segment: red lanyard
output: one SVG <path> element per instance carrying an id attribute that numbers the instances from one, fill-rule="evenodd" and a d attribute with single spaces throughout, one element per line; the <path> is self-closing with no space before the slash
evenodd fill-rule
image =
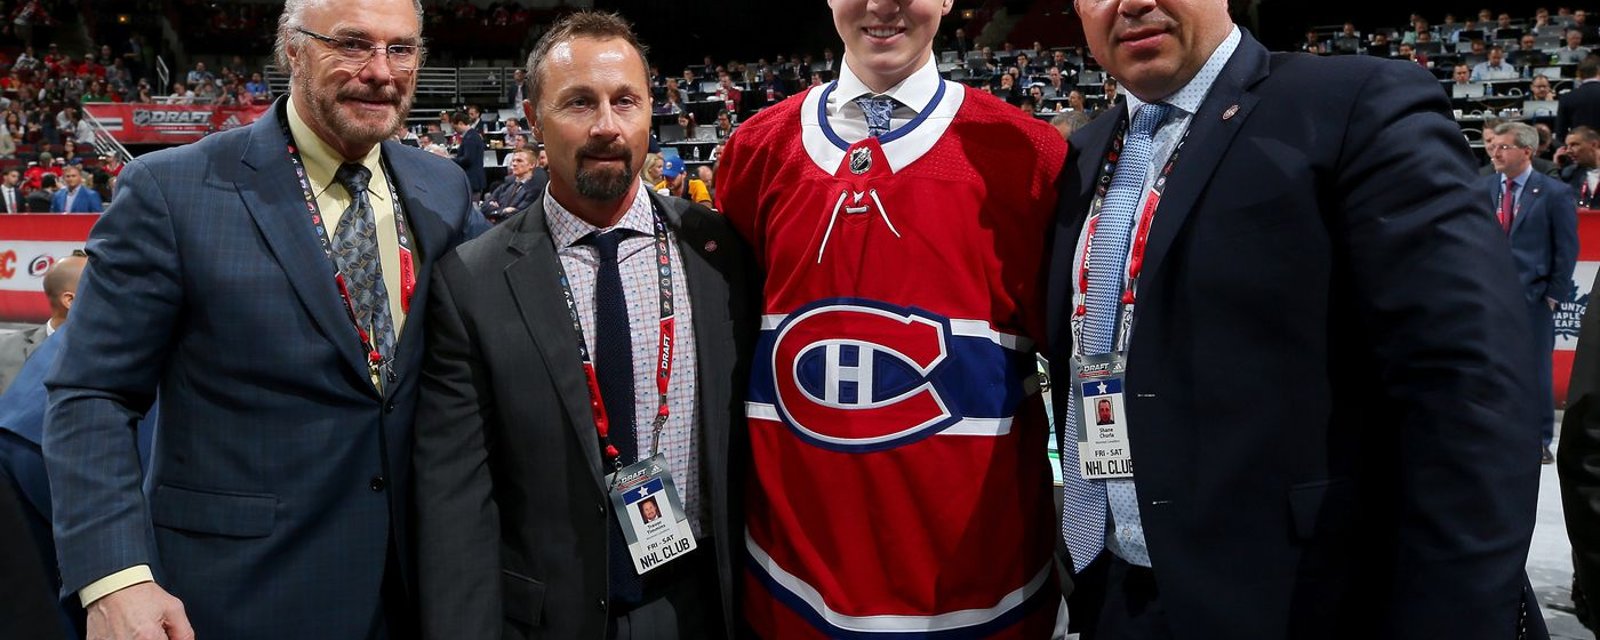
<path id="1" fill-rule="evenodd" d="M 1507 204 L 1512 204 L 1510 218 L 1506 221 L 1507 225 L 1507 231 L 1509 232 L 1509 224 L 1513 223 L 1520 215 L 1521 204 L 1519 194 L 1505 188 L 1502 182 L 1502 189 L 1501 198 L 1494 204 L 1497 217 L 1501 212 L 1505 211 Z"/>
<path id="2" fill-rule="evenodd" d="M 1179 158 L 1181 150 L 1190 132 L 1186 129 L 1161 170 L 1150 189 L 1136 227 L 1136 234 L 1130 247 L 1126 265 L 1127 273 L 1121 302 L 1125 305 L 1135 305 L 1137 281 L 1142 269 L 1145 251 L 1154 216 L 1166 187 L 1168 179 Z M 1086 240 L 1078 263 L 1078 284 L 1080 292 L 1087 292 L 1089 274 L 1088 257 L 1093 248 L 1099 216 L 1103 209 L 1105 197 L 1123 150 L 1124 141 L 1132 115 L 1131 110 L 1112 142 L 1112 146 L 1103 164 L 1088 218 Z M 1073 313 L 1082 318 L 1087 312 L 1086 305 L 1080 302 Z"/>
<path id="3" fill-rule="evenodd" d="M 324 224 L 306 168 L 294 142 L 285 107 L 279 111 L 280 124 L 285 138 L 288 142 L 288 153 L 300 183 L 306 205 L 314 230 L 335 273 L 335 283 L 349 317 L 368 356 L 369 366 L 375 376 L 380 369 L 387 368 L 390 381 L 396 376 L 392 368 L 393 354 L 383 355 L 368 332 L 360 323 L 343 275 L 339 269 L 330 236 Z M 416 283 L 410 239 L 404 209 L 399 199 L 399 192 L 385 169 L 383 174 L 389 189 L 396 225 L 399 260 L 402 313 L 408 314 Z"/>
<path id="4" fill-rule="evenodd" d="M 654 240 L 657 267 L 660 318 L 659 323 L 657 366 L 655 377 L 659 403 L 652 427 L 651 456 L 658 454 L 660 435 L 670 413 L 667 394 L 671 376 L 675 333 L 672 274 L 666 227 L 659 212 L 654 212 L 655 233 Z M 603 402 L 591 352 L 588 347 L 568 275 L 558 256 L 557 265 L 562 296 L 578 340 L 578 349 L 596 428 L 603 454 L 619 471 L 623 465 L 619 451 L 610 441 L 610 421 Z"/>

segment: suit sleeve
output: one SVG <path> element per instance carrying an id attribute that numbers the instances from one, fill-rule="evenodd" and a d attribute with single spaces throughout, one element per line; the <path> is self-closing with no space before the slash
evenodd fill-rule
<path id="1" fill-rule="evenodd" d="M 63 580 L 63 595 L 73 594 L 89 583 L 132 566 L 157 564 L 148 543 L 149 513 L 140 489 L 142 472 L 136 442 L 136 425 L 151 406 L 169 354 L 173 327 L 180 325 L 184 298 L 178 248 L 166 197 L 144 164 L 136 161 L 124 171 L 123 194 L 95 225 L 88 244 L 89 261 L 81 280 L 72 314 L 72 330 L 63 334 L 60 357 L 45 381 L 49 399 L 42 449 L 53 492 L 54 528 Z"/>
<path id="2" fill-rule="evenodd" d="M 493 502 L 485 430 L 495 419 L 495 409 L 478 343 L 457 305 L 452 289 L 454 268 L 462 265 L 453 253 L 438 265 L 428 305 L 428 336 L 415 427 L 414 464 L 420 608 L 423 639 L 499 637 L 501 632 L 500 545 L 498 506 Z M 471 286 L 470 278 L 461 278 L 462 286 Z"/>
<path id="3" fill-rule="evenodd" d="M 1566 135 L 1570 120 L 1570 102 L 1566 95 L 1558 98 L 1557 112 L 1554 131 L 1553 132 L 1553 139 L 1560 141 L 1565 140 Z"/>
<path id="4" fill-rule="evenodd" d="M 1552 179 L 1550 193 L 1545 196 L 1550 200 L 1552 243 L 1553 250 L 1551 255 L 1550 280 L 1545 296 L 1560 302 L 1573 300 L 1573 275 L 1579 249 L 1577 214 L 1575 195 L 1564 185 Z"/>
<path id="5" fill-rule="evenodd" d="M 1359 308 L 1349 310 L 1375 355 L 1372 384 L 1390 410 L 1374 407 L 1372 415 L 1393 417 L 1374 421 L 1366 446 L 1391 448 L 1399 458 L 1395 485 L 1373 489 L 1396 501 L 1391 596 L 1394 629 L 1373 630 L 1376 637 L 1506 638 L 1516 623 L 1525 561 L 1533 529 L 1539 474 L 1534 386 L 1526 372 L 1534 369 L 1522 296 L 1505 238 L 1472 183 L 1473 163 L 1456 125 L 1448 117 L 1449 104 L 1430 77 L 1416 65 L 1377 64 L 1358 92 L 1341 148 L 1346 150 L 1332 186 L 1336 204 L 1329 222 Z"/>

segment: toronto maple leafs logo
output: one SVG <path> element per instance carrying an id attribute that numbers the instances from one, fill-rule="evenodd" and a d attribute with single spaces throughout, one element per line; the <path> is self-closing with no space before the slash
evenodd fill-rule
<path id="1" fill-rule="evenodd" d="M 1564 339 L 1577 340 L 1579 335 L 1583 316 L 1592 293 L 1583 293 L 1574 300 L 1560 301 L 1553 313 L 1554 335 L 1558 341 Z"/>

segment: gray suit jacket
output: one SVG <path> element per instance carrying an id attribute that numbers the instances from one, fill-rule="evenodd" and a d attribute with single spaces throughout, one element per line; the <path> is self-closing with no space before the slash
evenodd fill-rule
<path id="1" fill-rule="evenodd" d="M 4 392 L 13 381 L 25 362 L 47 337 L 45 325 L 40 325 L 29 329 L 0 336 L 0 392 Z"/>
<path id="2" fill-rule="evenodd" d="M 600 638 L 605 635 L 608 610 L 608 507 L 592 413 L 576 350 L 576 338 L 557 284 L 557 258 L 541 201 L 445 258 L 436 270 L 414 452 L 416 481 L 421 608 L 425 638 Z M 728 636 L 733 634 L 736 559 L 743 555 L 742 488 L 748 444 L 742 422 L 744 393 L 756 319 L 754 271 L 742 243 L 722 218 L 702 207 L 652 194 L 666 215 L 682 257 L 692 308 L 697 352 L 700 445 L 707 510 L 720 586 L 721 607 Z"/>
<path id="3" fill-rule="evenodd" d="M 125 167 L 121 191 L 92 233 L 70 331 L 63 335 L 59 363 L 46 379 L 50 400 L 43 446 L 54 502 L 54 524 L 66 597 L 101 577 L 137 564 L 152 565 L 159 583 L 181 599 L 200 638 L 368 637 L 381 611 L 380 587 L 392 558 L 401 581 L 409 582 L 409 441 L 424 329 L 423 313 L 411 313 L 396 346 L 396 376 L 380 394 L 368 375 L 364 352 L 335 285 L 333 267 L 320 246 L 278 121 L 282 100 L 257 123 L 139 158 Z M 382 150 L 406 210 L 419 267 L 413 310 L 423 309 L 431 269 L 438 258 L 460 242 L 470 209 L 466 181 L 448 160 L 387 141 Z M 141 493 L 134 427 L 160 389 L 159 435 Z"/>

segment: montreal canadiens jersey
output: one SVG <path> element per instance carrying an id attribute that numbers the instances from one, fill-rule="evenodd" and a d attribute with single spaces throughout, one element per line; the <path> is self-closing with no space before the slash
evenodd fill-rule
<path id="1" fill-rule="evenodd" d="M 848 143 L 829 126 L 825 110 L 832 85 L 815 88 L 756 115 L 739 129 L 722 155 L 717 179 L 719 207 L 750 243 L 765 271 L 763 322 L 747 406 L 753 480 L 747 503 L 745 610 L 749 624 L 763 638 L 1048 638 L 1060 600 L 1053 563 L 1056 534 L 1046 447 L 1047 425 L 1037 388 L 1034 344 L 1042 334 L 1042 260 L 1066 146 L 1055 129 L 988 95 L 942 80 L 933 99 L 909 122 L 879 138 Z"/>

